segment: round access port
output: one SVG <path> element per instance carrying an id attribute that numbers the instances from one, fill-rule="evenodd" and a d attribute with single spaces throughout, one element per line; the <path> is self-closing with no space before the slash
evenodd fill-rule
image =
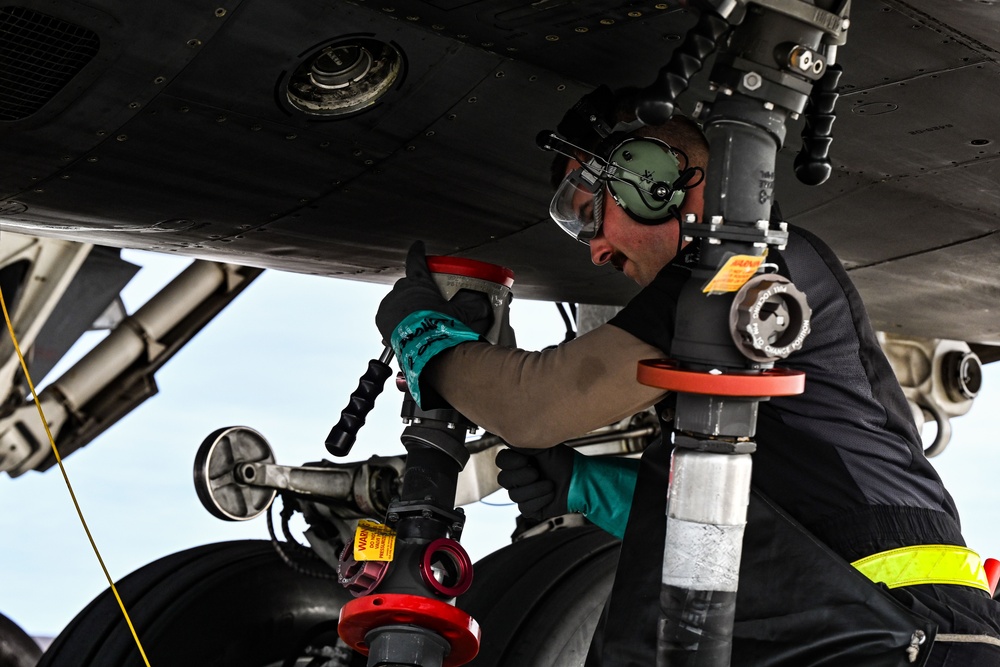
<path id="1" fill-rule="evenodd" d="M 306 57 L 295 70 L 289 80 L 286 91 L 287 99 L 293 107 L 309 115 L 322 116 L 337 116 L 351 114 L 372 106 L 380 99 L 400 80 L 403 70 L 402 54 L 392 45 L 368 38 L 354 38 L 330 44 Z"/>
<path id="2" fill-rule="evenodd" d="M 471 586 L 473 574 L 472 562 L 464 549 L 457 541 L 445 538 L 440 538 L 427 545 L 420 566 L 421 574 L 426 584 L 437 593 L 447 598 L 456 597 L 462 594 Z"/>

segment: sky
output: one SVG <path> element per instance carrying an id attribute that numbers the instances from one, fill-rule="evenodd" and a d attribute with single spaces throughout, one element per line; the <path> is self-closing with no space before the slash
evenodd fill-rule
<path id="1" fill-rule="evenodd" d="M 264 516 L 243 523 L 217 520 L 200 505 L 191 480 L 195 454 L 205 437 L 220 427 L 243 425 L 256 429 L 268 440 L 279 464 L 294 465 L 329 457 L 323 443 L 371 358 L 381 353 L 380 337 L 374 325 L 375 310 L 389 286 L 267 271 L 155 375 L 160 392 L 86 447 L 65 459 L 68 474 L 109 571 L 116 580 L 159 557 L 197 545 L 245 538 L 268 539 Z M 61 477 L 55 469 L 11 479 L 0 474 L 0 610 L 33 636 L 53 636 L 108 585 L 73 508 Z M 1000 403 L 1000 370 L 987 365 L 982 391 L 968 415 L 953 420 L 952 444 L 933 462 L 958 504 L 968 545 L 985 556 L 1000 557 L 1000 538 L 993 529 L 993 509 L 1000 499 L 996 478 L 1000 460 L 992 419 Z M 474 561 L 508 543 L 516 512 L 503 491 L 465 508 L 468 518 L 462 541 Z M 402 453 L 399 395 L 389 386 L 379 398 L 347 461 Z M 538 349 L 563 340 L 564 326 L 554 304 L 514 300 L 510 314 L 521 348 Z M 134 312 L 159 287 L 187 265 L 182 258 L 124 250 L 123 258 L 144 266 L 122 294 L 129 312 Z M 104 334 L 91 333 L 72 351 L 75 357 L 95 344 Z M 60 365 L 48 377 L 57 377 L 66 368 Z"/>

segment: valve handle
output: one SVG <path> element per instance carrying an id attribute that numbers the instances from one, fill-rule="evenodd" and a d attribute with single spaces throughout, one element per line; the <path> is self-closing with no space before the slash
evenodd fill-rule
<path id="1" fill-rule="evenodd" d="M 379 359 L 370 359 L 366 373 L 360 378 L 358 387 L 351 396 L 348 405 L 341 413 L 341 419 L 332 429 L 325 442 L 327 450 L 334 456 L 341 457 L 349 454 L 356 440 L 357 433 L 364 424 L 368 413 L 373 409 L 377 396 L 382 392 L 386 380 L 394 374 L 388 363 L 393 357 L 392 347 L 386 346 Z"/>

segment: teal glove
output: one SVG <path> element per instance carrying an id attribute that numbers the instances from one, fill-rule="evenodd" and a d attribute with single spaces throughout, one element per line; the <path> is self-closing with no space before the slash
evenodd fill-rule
<path id="1" fill-rule="evenodd" d="M 640 462 L 634 459 L 593 457 L 576 454 L 567 500 L 568 510 L 582 513 L 590 521 L 619 539 L 623 538 L 628 520 Z"/>
<path id="2" fill-rule="evenodd" d="M 496 461 L 501 470 L 497 480 L 508 492 L 523 516 L 537 520 L 543 520 L 571 512 L 580 512 L 593 523 L 618 538 L 623 538 L 629 514 L 638 471 L 639 460 L 590 457 L 579 454 L 564 444 L 542 450 L 505 449 L 498 453 Z"/>
<path id="3" fill-rule="evenodd" d="M 405 377 L 409 391 L 419 406 L 421 402 L 419 376 L 426 364 L 437 354 L 463 342 L 480 340 L 481 336 L 456 319 L 435 311 L 421 310 L 406 316 L 391 333 L 391 344 Z"/>
<path id="4" fill-rule="evenodd" d="M 376 314 L 376 324 L 385 343 L 391 345 L 398 359 L 411 394 L 419 406 L 421 402 L 419 375 L 429 360 L 442 351 L 462 342 L 478 340 L 492 326 L 493 314 L 488 295 L 470 290 L 460 290 L 449 301 L 443 297 L 433 279 L 427 266 L 423 242 L 417 241 L 411 245 L 407 255 L 405 276 L 396 282 L 391 291 L 383 299 Z"/>

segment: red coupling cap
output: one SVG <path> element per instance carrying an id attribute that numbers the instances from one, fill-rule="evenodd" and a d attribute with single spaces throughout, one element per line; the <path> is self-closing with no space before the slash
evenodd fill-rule
<path id="1" fill-rule="evenodd" d="M 509 288 L 514 284 L 514 274 L 511 269 L 498 265 L 465 258 L 441 256 L 427 256 L 427 263 L 429 270 L 433 273 L 453 274 L 487 281 L 503 285 Z"/>
<path id="2" fill-rule="evenodd" d="M 385 576 L 390 562 L 369 560 L 359 561 L 354 558 L 353 551 L 354 542 L 353 540 L 344 547 L 341 553 L 338 564 L 338 582 L 355 597 L 367 595 L 375 589 Z"/>

